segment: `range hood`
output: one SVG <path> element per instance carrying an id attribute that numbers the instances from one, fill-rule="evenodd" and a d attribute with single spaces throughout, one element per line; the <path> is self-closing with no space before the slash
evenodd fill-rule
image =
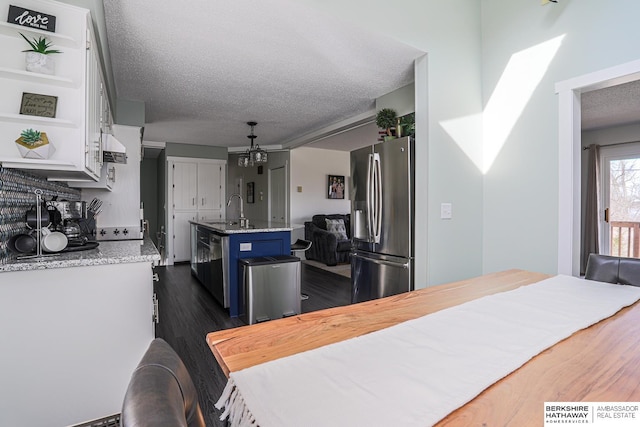
<path id="1" fill-rule="evenodd" d="M 103 150 L 103 162 L 125 164 L 127 163 L 126 148 L 117 138 L 110 134 L 106 133 L 102 134 Z"/>

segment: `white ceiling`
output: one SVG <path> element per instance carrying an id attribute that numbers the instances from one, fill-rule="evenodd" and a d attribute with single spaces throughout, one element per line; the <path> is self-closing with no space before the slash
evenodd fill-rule
<path id="1" fill-rule="evenodd" d="M 117 98 L 144 101 L 146 113 L 145 140 L 232 147 L 243 147 L 249 144 L 247 121 L 258 121 L 256 142 L 265 147 L 277 147 L 332 124 L 374 110 L 376 98 L 413 81 L 413 60 L 424 52 L 377 34 L 368 32 L 291 0 L 234 1 L 208 0 L 191 0 L 187 3 L 168 0 L 104 0 L 105 16 Z M 582 123 L 585 130 L 640 122 L 640 82 L 621 85 L 582 94 Z M 349 150 L 350 133 L 344 133 L 316 142 L 313 147 Z M 371 133 L 374 124 L 354 131 Z"/>
<path id="2" fill-rule="evenodd" d="M 584 93 L 581 95 L 582 117 L 582 126 L 583 130 L 591 130 L 613 126 L 622 125 L 640 122 L 640 81 L 634 81 L 628 83 Z"/>
<path id="3" fill-rule="evenodd" d="M 117 98 L 145 102 L 145 140 L 232 147 L 249 145 L 247 121 L 257 121 L 255 142 L 263 146 L 278 146 L 331 124 L 375 109 L 375 99 L 413 81 L 413 61 L 424 52 L 377 34 L 368 32 L 291 0 L 232 1 L 210 0 L 191 0 L 187 3 L 168 0 L 103 0 Z"/>

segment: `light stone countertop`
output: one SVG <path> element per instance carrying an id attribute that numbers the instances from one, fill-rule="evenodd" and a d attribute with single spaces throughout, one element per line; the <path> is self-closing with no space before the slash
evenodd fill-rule
<path id="1" fill-rule="evenodd" d="M 206 221 L 202 222 L 196 221 L 190 221 L 191 223 L 208 228 L 221 234 L 257 233 L 262 232 L 275 232 L 292 231 L 293 228 L 291 224 L 281 222 L 269 221 L 253 221 L 249 220 L 249 228 L 240 227 L 237 219 L 224 221 L 223 220 L 213 221 Z"/>
<path id="2" fill-rule="evenodd" d="M 150 262 L 155 263 L 160 260 L 160 255 L 149 236 L 141 240 L 115 241 L 100 241 L 98 247 L 90 250 L 62 253 L 46 257 L 19 260 L 14 256 L 0 264 L 0 272 L 11 271 L 22 271 L 42 269 L 74 267 L 143 262 Z"/>

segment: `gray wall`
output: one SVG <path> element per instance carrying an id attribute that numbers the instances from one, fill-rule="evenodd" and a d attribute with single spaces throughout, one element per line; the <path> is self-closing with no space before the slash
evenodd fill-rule
<path id="1" fill-rule="evenodd" d="M 270 151 L 268 154 L 268 163 L 263 166 L 263 173 L 259 175 L 257 166 L 246 168 L 237 166 L 237 160 L 238 154 L 234 153 L 229 154 L 227 182 L 227 197 L 234 193 L 240 193 L 244 200 L 244 211 L 246 217 L 252 220 L 268 220 L 268 200 L 269 196 L 268 169 L 271 169 L 283 166 L 288 166 L 290 159 L 290 151 Z M 236 218 L 239 216 L 238 203 L 232 202 L 231 206 L 228 207 L 226 212 L 227 218 Z M 250 182 L 254 182 L 254 203 L 247 203 L 246 196 L 246 185 Z M 288 169 L 286 178 L 287 184 L 287 188 L 289 187 L 290 173 Z M 240 179 L 244 188 L 238 188 L 238 183 Z"/>
<path id="2" fill-rule="evenodd" d="M 481 38 L 481 1 L 461 0 L 401 0 L 394 2 L 379 0 L 300 0 L 373 31 L 384 34 L 426 52 L 425 57 L 418 58 L 415 81 L 416 143 L 416 193 L 415 254 L 416 260 L 415 284 L 419 288 L 482 274 L 483 212 L 483 175 L 475 163 L 482 152 L 482 124 L 479 118 L 483 110 L 481 76 L 482 53 Z M 440 220 L 440 203 L 453 203 L 453 219 Z M 456 129 L 454 138 L 450 128 Z"/>
<path id="3" fill-rule="evenodd" d="M 141 127 L 145 127 L 145 106 L 144 102 L 118 99 L 116 103 L 114 122 L 118 124 L 136 126 Z"/>
<path id="4" fill-rule="evenodd" d="M 163 149 L 157 159 L 157 211 L 158 223 L 157 225 L 158 231 L 164 230 L 166 233 L 167 227 L 167 188 L 168 184 L 166 152 Z M 165 253 L 160 247 L 157 249 L 161 250 L 161 255 L 163 255 L 163 262 Z M 166 249 L 166 236 L 163 245 Z"/>
<path id="5" fill-rule="evenodd" d="M 527 100 L 524 110 L 510 131 L 491 169 L 484 176 L 484 272 L 496 271 L 514 267 L 551 273 L 556 273 L 558 260 L 559 130 L 558 97 L 555 92 L 555 83 L 638 59 L 637 41 L 640 37 L 640 28 L 637 24 L 637 18 L 640 14 L 640 3 L 632 0 L 616 0 L 605 2 L 595 0 L 567 1 L 542 6 L 537 2 L 507 2 L 499 0 L 482 0 L 483 84 L 483 102 L 487 104 L 497 86 L 504 82 L 504 75 L 507 64 L 519 55 L 521 59 L 529 55 L 529 50 L 557 37 L 564 37 L 538 85 Z M 495 142 L 484 140 L 485 145 Z"/>
<path id="6" fill-rule="evenodd" d="M 159 229 L 158 225 L 161 221 L 160 214 L 161 212 L 158 203 L 159 184 L 158 175 L 158 158 L 146 158 L 141 161 L 140 176 L 141 189 L 140 193 L 142 202 L 144 207 L 144 218 L 149 222 L 149 234 L 151 238 L 157 246 L 157 236 L 156 234 Z"/>

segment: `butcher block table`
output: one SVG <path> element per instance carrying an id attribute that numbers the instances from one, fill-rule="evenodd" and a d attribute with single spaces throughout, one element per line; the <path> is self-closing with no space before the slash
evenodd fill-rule
<path id="1" fill-rule="evenodd" d="M 640 401 L 640 302 L 620 311 L 615 315 L 576 333 L 539 354 L 514 372 L 493 384 L 470 402 L 451 413 L 436 425 L 441 426 L 541 426 L 544 422 L 543 402 L 635 402 Z M 510 290 L 546 279 L 548 275 L 520 270 L 510 270 L 452 283 L 431 287 L 372 301 L 314 312 L 239 328 L 214 332 L 207 335 L 207 342 L 225 374 L 284 357 L 376 331 L 484 296 Z"/>

